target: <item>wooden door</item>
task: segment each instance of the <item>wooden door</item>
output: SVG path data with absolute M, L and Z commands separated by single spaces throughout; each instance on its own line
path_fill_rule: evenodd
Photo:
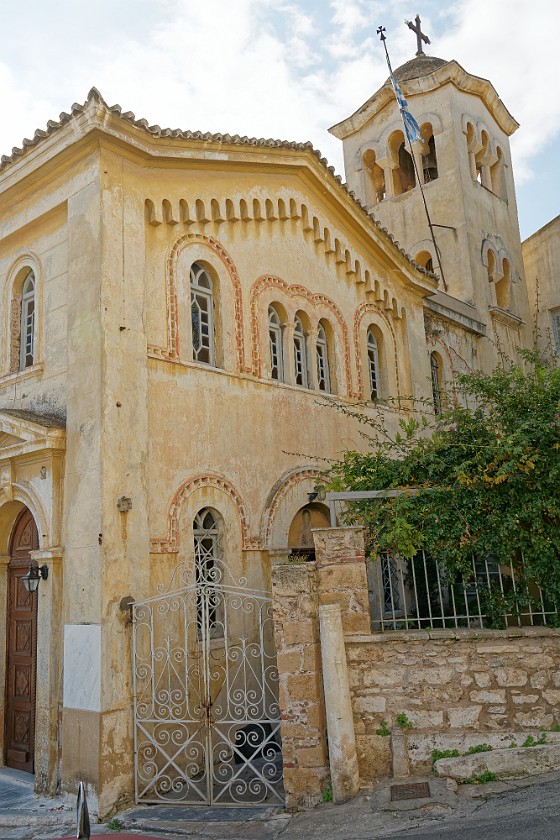
M 38 548 L 38 535 L 36 525 L 30 512 L 26 510 L 20 517 L 15 526 L 11 549 L 11 558 L 8 568 L 7 651 L 5 741 L 6 748 L 5 761 L 7 766 L 32 773 L 34 768 L 36 656 L 37 622 L 37 593 L 27 593 L 20 579 L 28 572 L 30 561 L 30 552 Z

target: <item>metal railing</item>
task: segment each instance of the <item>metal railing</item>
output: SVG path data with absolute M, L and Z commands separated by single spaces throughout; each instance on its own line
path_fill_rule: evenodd
M 559 625 L 558 606 L 535 583 L 525 583 L 523 563 L 501 566 L 489 558 L 472 560 L 472 571 L 453 577 L 440 568 L 437 563 L 423 552 L 419 552 L 412 560 L 386 555 L 367 560 L 372 629 L 377 631 L 458 628 L 508 627 Z

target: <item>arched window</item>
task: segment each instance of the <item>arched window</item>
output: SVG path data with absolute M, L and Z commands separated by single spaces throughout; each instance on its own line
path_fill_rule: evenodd
M 487 162 L 489 157 L 490 147 L 490 140 L 487 132 L 483 130 L 481 132 L 481 146 L 479 150 L 475 155 L 476 179 L 485 187 L 491 190 L 492 186 L 490 174 L 490 168 Z
M 510 291 L 511 287 L 510 280 L 510 264 L 508 260 L 504 258 L 502 265 L 503 276 L 495 283 L 496 301 L 498 306 L 503 309 L 510 309 Z
M 502 149 L 498 146 L 496 149 L 496 154 L 497 158 L 495 163 L 491 166 L 490 173 L 492 187 L 492 191 L 499 197 L 504 200 L 507 200 L 507 195 L 505 187 L 505 179 L 504 158 Z
M 414 166 L 412 158 L 405 145 L 404 140 L 400 146 L 398 152 L 398 159 L 399 163 L 398 174 L 400 179 L 401 193 L 403 193 L 412 189 L 416 186 L 416 180 Z
M 283 341 L 282 328 L 279 313 L 272 304 L 268 310 L 269 341 L 270 349 L 270 360 L 271 378 L 277 381 L 284 381 Z
M 441 415 L 442 411 L 441 386 L 441 368 L 440 359 L 437 353 L 433 352 L 430 354 L 431 376 L 432 391 L 434 411 L 436 415 Z
M 368 204 L 380 203 L 385 197 L 386 192 L 385 183 L 385 178 L 383 170 L 376 162 L 376 152 L 372 149 L 366 149 L 362 156 L 364 165 L 368 174 L 368 179 L 366 183 L 366 188 Z
M 307 388 L 308 386 L 308 369 L 306 345 L 306 338 L 300 318 L 296 316 L 294 324 L 294 354 L 295 376 L 295 384 Z
M 373 401 L 378 399 L 380 395 L 379 387 L 380 383 L 379 352 L 378 342 L 371 326 L 367 332 L 367 351 L 368 363 L 369 385 L 370 399 Z
M 207 364 L 213 365 L 215 359 L 213 305 L 213 286 L 212 279 L 206 268 L 195 262 L 190 269 L 191 306 L 192 336 L 193 360 Z
M 434 270 L 433 258 L 429 251 L 424 250 L 415 255 L 415 261 L 420 265 L 427 269 L 428 271 L 433 272 Z
M 20 348 L 19 369 L 24 370 L 34 364 L 35 356 L 35 279 L 33 271 L 30 271 L 25 280 L 22 288 L 21 307 L 20 338 Z
M 435 141 L 431 124 L 427 123 L 422 126 L 422 134 L 424 141 L 422 148 L 422 161 L 423 179 L 424 183 L 428 183 L 438 178 L 438 168 Z
M 324 326 L 320 322 L 318 330 L 316 346 L 317 376 L 317 381 L 318 389 L 325 392 L 330 393 L 331 389 L 330 374 L 328 354 L 328 345 L 327 338 Z
M 197 626 L 199 637 L 208 633 L 213 637 L 224 637 L 222 597 L 218 588 L 223 576 L 222 572 L 223 554 L 221 521 L 215 511 L 205 508 L 195 516 L 193 524 L 195 569 L 195 577 L 197 589 Z

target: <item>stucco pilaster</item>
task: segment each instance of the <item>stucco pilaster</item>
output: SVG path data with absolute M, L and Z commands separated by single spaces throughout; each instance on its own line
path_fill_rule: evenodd
M 55 794 L 58 786 L 59 738 L 59 722 L 62 699 L 61 679 L 62 667 L 62 548 L 31 552 L 31 560 L 41 566 L 46 565 L 48 569 L 48 578 L 40 582 L 38 589 L 36 696 L 35 777 L 35 789 L 37 793 Z
M 0 615 L 4 617 L 0 622 L 0 687 L 5 687 L 6 669 L 6 626 L 7 604 L 7 572 L 10 559 L 10 555 L 0 555 Z M 0 765 L 3 765 L 4 747 L 4 725 L 5 703 L 5 693 L 2 689 L 0 692 Z

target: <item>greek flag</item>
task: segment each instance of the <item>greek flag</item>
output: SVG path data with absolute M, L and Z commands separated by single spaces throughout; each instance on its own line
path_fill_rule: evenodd
M 406 135 L 410 143 L 423 139 L 421 133 L 419 125 L 409 111 L 407 102 L 395 76 L 391 72 L 390 77 L 397 101 L 403 122 Z

